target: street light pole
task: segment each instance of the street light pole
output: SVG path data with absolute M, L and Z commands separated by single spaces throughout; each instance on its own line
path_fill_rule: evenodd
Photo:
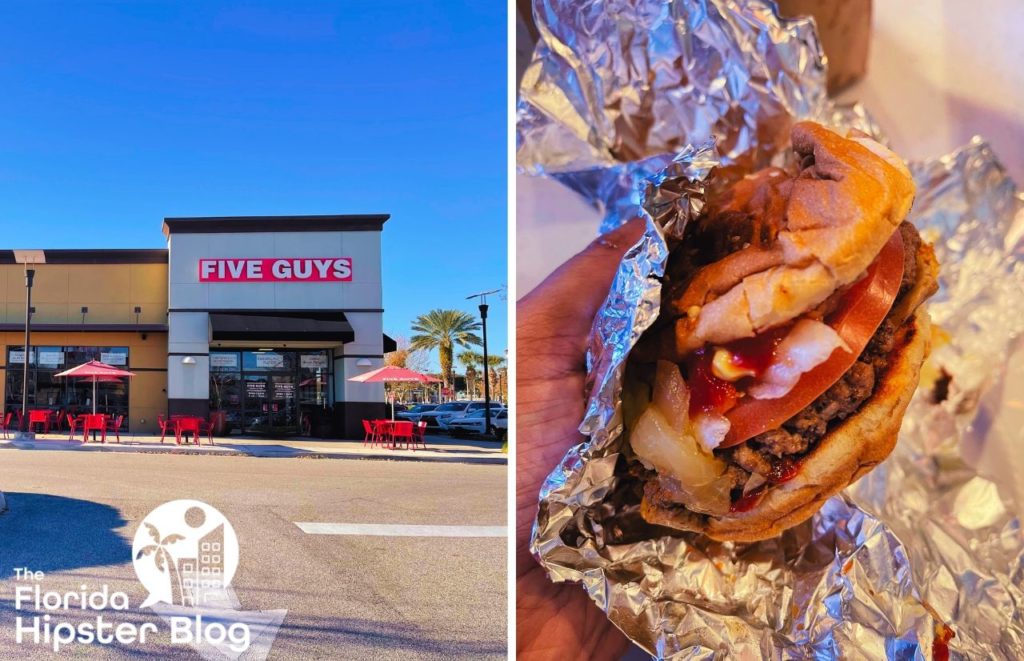
M 484 369 L 483 373 L 484 383 L 485 411 L 485 434 L 489 434 L 492 430 L 491 421 L 489 371 L 487 341 L 487 318 L 488 306 L 486 302 L 486 296 L 500 292 L 501 288 L 470 295 L 467 300 L 478 298 L 480 303 L 479 307 L 482 323 L 483 357 Z
M 28 375 L 31 351 L 31 332 L 30 328 L 32 311 L 31 298 L 35 270 L 26 265 L 25 276 L 27 295 L 25 317 L 24 349 L 23 372 L 22 414 L 19 429 L 22 433 L 26 431 L 28 420 L 27 401 L 29 380 Z
M 482 323 L 484 375 L 485 421 L 485 435 L 491 432 L 491 426 L 490 395 L 488 355 L 487 338 L 487 317 L 488 305 L 482 302 L 479 307 Z
M 24 347 L 21 418 L 19 425 L 19 432 L 25 432 L 28 427 L 28 415 L 27 404 L 29 379 L 28 374 L 30 365 L 31 345 L 32 291 L 35 272 L 34 265 L 45 264 L 45 252 L 41 250 L 28 250 L 14 249 L 14 255 L 16 263 L 25 265 L 26 302 L 25 314 Z

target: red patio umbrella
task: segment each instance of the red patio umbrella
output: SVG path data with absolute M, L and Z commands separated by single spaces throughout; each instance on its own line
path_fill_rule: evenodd
M 406 368 L 395 366 L 385 366 L 370 372 L 347 379 L 350 381 L 367 383 L 378 382 L 402 382 L 435 383 L 440 381 L 436 378 Z M 392 420 L 394 420 L 394 402 L 391 398 Z
M 89 379 L 93 385 L 92 406 L 94 415 L 96 412 L 96 384 L 100 382 L 108 382 L 112 379 L 118 380 L 122 377 L 133 377 L 135 373 L 94 360 L 59 373 L 55 374 L 56 377 L 67 377 Z

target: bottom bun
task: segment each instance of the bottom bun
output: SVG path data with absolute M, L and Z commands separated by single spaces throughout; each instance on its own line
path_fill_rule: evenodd
M 792 479 L 767 491 L 764 497 L 751 510 L 722 517 L 699 517 L 689 512 L 671 512 L 660 508 L 642 507 L 645 519 L 652 523 L 701 532 L 716 540 L 750 542 L 771 538 L 808 519 L 831 497 L 858 479 L 890 454 L 895 445 L 905 411 L 918 385 L 921 367 L 930 349 L 931 331 L 928 313 L 920 308 L 914 316 L 900 328 L 895 347 L 889 356 L 889 366 L 873 394 L 858 411 L 824 436 L 805 458 L 797 475 Z

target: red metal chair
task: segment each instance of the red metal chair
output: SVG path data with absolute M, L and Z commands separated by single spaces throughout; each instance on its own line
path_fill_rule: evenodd
M 391 447 L 395 449 L 400 440 L 404 440 L 408 449 L 413 442 L 414 430 L 412 421 L 397 421 L 392 423 L 391 434 Z
M 377 439 L 377 443 L 382 447 L 394 447 L 393 435 L 394 423 L 389 420 L 374 420 L 373 423 Z
M 124 418 L 124 414 L 118 415 L 115 419 L 107 421 L 107 427 L 106 431 L 111 431 L 113 432 L 118 443 L 120 443 L 119 431 L 122 425 Z
M 158 413 L 157 417 L 158 423 L 161 433 L 160 442 L 163 443 L 165 439 L 168 429 L 174 431 L 174 425 L 172 421 L 165 419 L 164 415 Z
M 364 430 L 364 448 L 369 442 L 372 448 L 377 443 L 377 435 L 375 427 L 371 421 L 363 419 L 362 422 Z
M 13 413 L 9 412 L 5 413 L 0 420 L 0 431 L 2 431 L 3 436 L 6 440 L 8 438 L 8 434 Z
M 182 437 L 186 434 L 192 434 L 193 440 L 199 446 L 200 425 L 201 419 L 192 417 L 183 417 L 176 420 L 176 442 L 181 445 Z
M 84 421 L 71 415 L 69 412 L 66 416 L 69 432 L 68 442 L 73 441 L 74 436 L 77 431 L 80 431 L 79 427 L 79 423 L 84 422 Z M 86 440 L 83 434 L 83 442 Z
M 199 434 L 208 436 L 208 444 L 213 445 L 212 437 L 212 433 L 214 426 L 213 418 L 209 419 L 197 418 L 199 422 Z M 197 436 L 197 445 L 199 444 Z
M 83 433 L 83 437 L 87 442 L 90 432 L 97 432 L 101 433 L 102 442 L 106 443 L 107 417 L 105 414 L 89 414 L 84 416 Z
M 29 411 L 29 419 L 27 431 L 34 431 L 35 425 L 43 425 L 43 432 L 48 434 L 50 423 L 50 411 L 48 410 L 35 409 Z
M 417 446 L 422 446 L 423 449 L 428 449 L 425 443 L 425 434 L 427 427 L 427 423 L 424 421 L 419 421 L 414 428 L 414 444 L 412 449 L 415 450 Z
M 23 427 L 23 423 L 24 417 L 21 409 L 20 408 L 16 410 L 19 432 Z

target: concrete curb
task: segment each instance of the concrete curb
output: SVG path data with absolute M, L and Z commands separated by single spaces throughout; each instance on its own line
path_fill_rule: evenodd
M 507 456 L 482 456 L 478 457 L 466 456 L 451 457 L 447 456 L 436 456 L 380 455 L 357 453 L 311 453 L 293 457 L 303 459 L 342 459 L 421 462 L 477 464 L 486 465 L 507 465 L 508 461 Z
M 460 455 L 454 456 L 420 455 L 386 455 L 358 452 L 319 452 L 304 450 L 292 452 L 248 450 L 216 446 L 205 446 L 201 448 L 176 446 L 162 447 L 143 447 L 112 444 L 87 446 L 66 444 L 56 441 L 36 441 L 32 442 L 18 441 L 0 441 L 0 449 L 13 449 L 69 452 L 98 452 L 221 456 L 243 456 L 259 458 L 335 459 L 456 463 L 488 465 L 508 465 L 508 455 L 493 456 L 489 455 L 475 456 Z

